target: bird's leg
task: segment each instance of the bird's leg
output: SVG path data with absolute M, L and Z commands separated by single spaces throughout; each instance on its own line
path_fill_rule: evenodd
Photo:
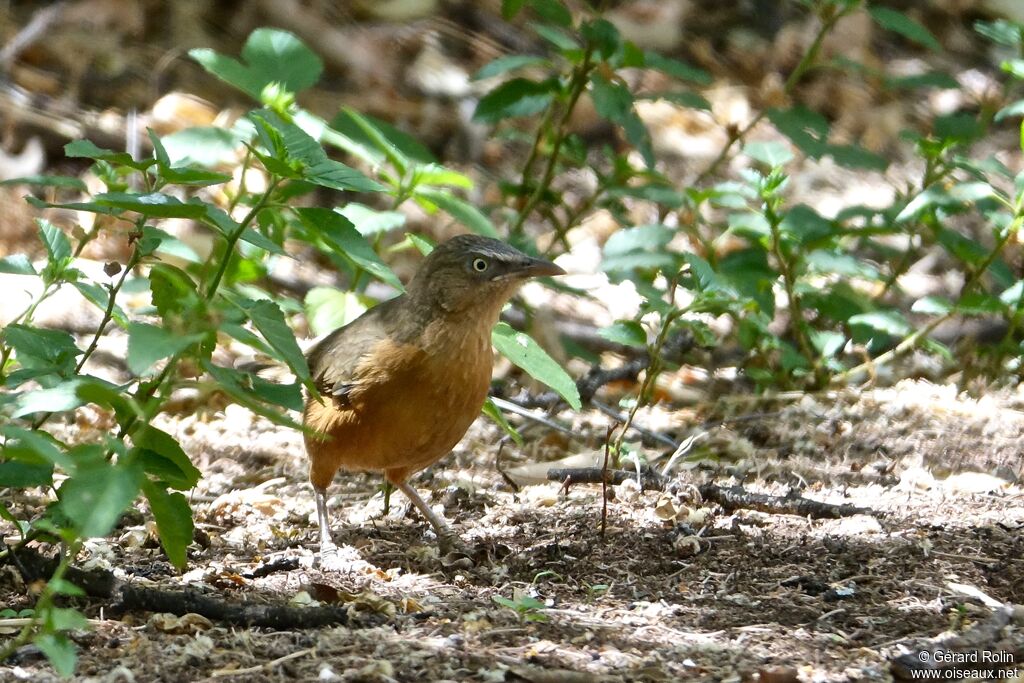
M 330 530 L 329 514 L 327 508 L 327 495 L 326 488 L 322 488 L 314 487 L 320 537 L 321 553 L 327 548 L 334 545 Z
M 366 574 L 379 571 L 376 567 L 363 559 L 355 548 L 347 545 L 339 547 L 334 541 L 332 537 L 327 506 L 327 495 L 326 488 L 314 487 L 320 536 L 320 551 L 319 566 L 324 571 L 329 571 L 362 574 Z
M 438 537 L 440 547 L 443 552 L 452 553 L 468 558 L 472 553 L 470 549 L 452 529 L 443 518 L 435 513 L 427 503 L 406 480 L 399 479 L 398 481 L 389 477 L 390 481 L 405 494 L 412 503 L 430 523 Z
M 410 501 L 424 516 L 429 522 L 434 529 L 439 539 L 448 539 L 457 537 L 455 533 L 443 518 L 435 513 L 428 504 L 407 481 L 391 482 L 403 492 Z

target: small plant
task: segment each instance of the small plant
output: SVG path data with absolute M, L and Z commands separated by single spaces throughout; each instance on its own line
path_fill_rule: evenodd
M 523 622 L 545 623 L 549 621 L 549 616 L 541 612 L 548 607 L 545 603 L 516 589 L 512 599 L 506 598 L 502 596 L 492 596 L 492 600 L 498 604 L 514 611 Z

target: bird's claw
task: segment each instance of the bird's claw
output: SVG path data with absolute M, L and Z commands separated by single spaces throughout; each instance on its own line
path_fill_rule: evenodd
M 442 554 L 440 561 L 445 568 L 450 569 L 469 569 L 473 567 L 477 564 L 474 558 L 475 553 L 473 549 L 460 538 L 454 534 L 439 537 L 439 548 Z
M 327 572 L 353 574 L 375 574 L 381 571 L 378 567 L 364 560 L 356 549 L 349 545 L 339 546 L 333 543 L 321 545 L 318 561 L 319 570 Z

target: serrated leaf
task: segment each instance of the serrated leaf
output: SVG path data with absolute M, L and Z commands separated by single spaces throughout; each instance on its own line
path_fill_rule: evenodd
M 67 637 L 61 634 L 44 633 L 36 637 L 33 642 L 46 657 L 58 675 L 67 678 L 73 676 L 77 663 L 77 652 L 74 644 L 69 641 Z
M 128 342 L 127 365 L 134 374 L 141 376 L 153 370 L 155 362 L 174 355 L 182 351 L 202 339 L 202 335 L 181 335 L 158 326 L 145 323 L 132 322 L 128 327 Z
M 72 256 L 72 246 L 64 232 L 58 227 L 46 220 L 39 218 L 36 222 L 40 238 L 46 249 L 50 264 L 65 264 Z
M 51 485 L 53 478 L 53 466 L 47 463 L 31 463 L 11 460 L 13 461 L 0 462 L 0 487 L 21 488 Z
M 95 195 L 93 203 L 99 206 L 135 211 L 149 217 L 168 218 L 182 218 L 197 219 L 202 217 L 206 212 L 206 206 L 199 201 L 185 203 L 176 197 L 157 192 L 141 194 L 118 192 L 111 192 Z
M 544 57 L 529 55 L 510 55 L 508 56 L 500 57 L 490 62 L 479 69 L 476 73 L 472 75 L 471 80 L 481 80 L 493 77 L 529 66 L 545 65 L 549 65 L 550 61 Z
M 613 325 L 598 330 L 598 335 L 612 342 L 628 346 L 643 347 L 647 345 L 647 335 L 644 329 L 640 323 L 634 320 L 618 320 Z
M 853 315 L 848 320 L 848 324 L 852 326 L 861 326 L 886 335 L 901 337 L 907 336 L 913 332 L 913 328 L 897 310 L 882 310 Z
M 380 259 L 373 249 L 359 233 L 348 219 L 335 211 L 319 207 L 308 207 L 295 210 L 301 221 L 316 235 L 323 239 L 330 247 L 343 254 L 354 263 L 376 277 L 400 290 L 404 290 L 400 280 Z
M 221 367 L 204 360 L 201 365 L 214 379 L 223 391 L 241 405 L 279 425 L 295 429 L 302 430 L 302 426 L 276 410 L 269 408 L 264 402 L 253 399 L 253 387 L 254 381 L 251 376 L 231 368 Z
M 157 527 L 160 542 L 169 560 L 177 569 L 182 570 L 187 566 L 187 547 L 193 541 L 194 527 L 191 509 L 185 496 L 176 492 L 169 492 L 151 480 L 146 479 L 141 484 Z
M 710 85 L 713 80 L 711 74 L 704 70 L 690 65 L 676 59 L 669 58 L 652 51 L 643 51 L 644 63 L 647 67 L 661 72 L 678 79 L 701 85 Z
M 73 286 L 81 293 L 83 297 L 102 311 L 105 311 L 110 303 L 110 299 L 109 290 L 94 283 L 78 282 L 74 282 Z M 128 322 L 127 313 L 119 306 L 115 302 L 111 308 L 111 315 L 113 320 L 121 327 L 125 327 Z
M 75 364 L 75 359 L 84 352 L 78 348 L 72 335 L 62 330 L 54 330 L 34 327 L 21 324 L 11 324 L 2 330 L 2 338 L 6 344 L 14 349 L 22 363 L 31 367 L 45 366 L 57 373 L 63 373 L 73 368 Z M 28 359 L 34 361 L 29 364 Z
M 440 189 L 427 187 L 420 187 L 414 192 L 416 198 L 425 200 L 431 204 L 439 207 L 476 234 L 494 238 L 498 238 L 498 232 L 489 219 L 478 209 L 471 204 L 453 195 L 448 191 Z
M 380 211 L 355 202 L 351 202 L 335 210 L 350 221 L 358 232 L 365 237 L 401 228 L 406 222 L 406 214 L 396 211 Z
M 331 287 L 314 287 L 307 294 L 305 298 L 306 318 L 311 331 L 316 336 L 327 333 L 350 323 L 366 311 L 367 307 L 356 293 L 341 291 Z
M 55 187 L 72 189 L 84 192 L 88 189 L 83 181 L 77 177 L 65 176 L 43 175 L 31 175 L 0 181 L 0 186 L 21 185 L 33 185 L 45 187 Z
M 473 120 L 493 124 L 507 118 L 531 116 L 544 110 L 553 100 L 556 84 L 552 81 L 537 82 L 523 78 L 515 78 L 499 85 L 480 99 L 473 116 Z
M 568 28 L 572 22 L 572 15 L 564 5 L 558 0 L 529 0 L 531 6 L 538 15 L 546 21 L 550 22 L 564 28 Z
M 297 342 L 294 333 L 288 325 L 281 310 L 274 302 L 265 299 L 243 305 L 245 312 L 266 341 L 304 384 L 311 385 L 312 381 L 304 355 Z
M 186 490 L 194 487 L 201 477 L 201 473 L 193 464 L 176 439 L 169 434 L 151 425 L 147 425 L 132 436 L 132 441 L 137 448 L 146 450 L 164 460 L 168 466 L 161 467 L 159 475 L 162 479 L 175 488 Z M 156 473 L 150 470 L 144 462 L 143 466 L 147 472 Z
M 0 259 L 0 273 L 23 275 L 38 275 L 33 264 L 26 254 L 14 254 Z
M 867 9 L 874 20 L 883 28 L 899 34 L 911 41 L 937 52 L 942 50 L 941 45 L 929 30 L 903 13 L 886 7 L 872 6 Z
M 782 143 L 769 141 L 756 141 L 747 143 L 743 146 L 743 152 L 755 160 L 765 164 L 771 167 L 780 167 L 788 163 L 794 159 L 794 155 L 786 145 Z
M 162 137 L 162 142 L 173 167 L 189 166 L 193 164 L 208 168 L 215 167 L 234 158 L 240 146 L 249 138 L 238 126 L 232 129 L 210 126 L 195 126 Z
M 581 408 L 581 401 L 575 382 L 533 339 L 524 333 L 518 332 L 505 323 L 498 323 L 492 332 L 492 342 L 499 352 L 534 378 L 552 388 L 568 402 L 570 406 L 577 410 Z
M 119 462 L 115 465 L 102 461 L 87 467 L 82 467 L 62 485 L 59 491 L 60 508 L 82 537 L 101 537 L 110 532 L 121 515 L 135 499 L 139 492 L 143 476 L 142 470 L 138 465 L 127 462 Z

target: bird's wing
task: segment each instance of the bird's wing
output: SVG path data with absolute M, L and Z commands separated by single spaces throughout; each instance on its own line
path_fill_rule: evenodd
M 358 372 L 361 360 L 373 352 L 376 346 L 389 339 L 387 321 L 389 310 L 395 305 L 392 300 L 378 305 L 347 325 L 334 331 L 318 343 L 307 355 L 308 364 L 317 388 L 322 395 L 331 396 L 338 407 L 348 407 L 349 395 L 358 384 L 360 379 Z

